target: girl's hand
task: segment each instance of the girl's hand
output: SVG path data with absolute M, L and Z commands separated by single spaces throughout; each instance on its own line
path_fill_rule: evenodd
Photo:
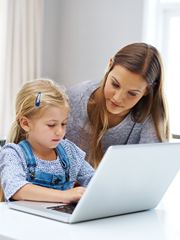
M 73 188 L 68 190 L 60 191 L 61 190 L 52 189 L 36 185 L 30 183 L 25 185 L 16 192 L 12 197 L 15 200 L 21 200 L 38 201 L 55 202 L 64 203 L 68 203 L 78 201 L 82 196 L 86 188 L 80 186 L 80 187 Z
M 76 202 L 76 201 L 80 200 L 80 199 L 85 191 L 86 189 L 86 188 L 79 186 L 81 187 L 76 187 L 68 190 L 62 191 L 61 192 L 61 199 L 63 200 L 60 200 L 64 203 Z

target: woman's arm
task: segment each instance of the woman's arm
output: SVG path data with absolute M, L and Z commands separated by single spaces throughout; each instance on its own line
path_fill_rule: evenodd
M 157 135 L 154 123 L 151 116 L 149 116 L 145 121 L 143 125 L 143 127 L 141 131 L 140 136 L 139 144 L 150 143 L 159 143 L 160 141 L 157 136 Z
M 63 191 L 52 189 L 48 189 L 50 188 L 43 187 L 29 183 L 25 185 L 16 192 L 12 197 L 12 199 L 17 200 L 25 200 L 36 201 L 55 202 L 68 203 L 72 202 L 77 201 L 81 198 L 85 190 L 86 189 L 82 187 L 78 187 L 71 189 Z

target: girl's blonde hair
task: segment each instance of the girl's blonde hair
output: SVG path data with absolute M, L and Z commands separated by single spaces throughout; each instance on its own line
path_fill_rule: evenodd
M 0 185 L 0 202 L 4 202 L 5 201 L 4 194 L 1 184 Z M 1 176 L 0 178 L 0 184 L 1 182 Z
M 21 141 L 26 140 L 28 137 L 27 133 L 21 128 L 19 120 L 20 117 L 23 116 L 27 117 L 29 119 L 35 119 L 41 117 L 42 114 L 48 107 L 53 106 L 67 106 L 69 109 L 69 101 L 68 97 L 64 91 L 63 89 L 62 89 L 56 84 L 51 80 L 47 79 L 37 79 L 35 80 L 29 81 L 24 84 L 19 91 L 16 97 L 15 106 L 15 112 L 16 116 L 14 121 L 11 126 L 10 130 L 6 143 L 12 142 L 17 144 Z M 35 101 L 36 103 L 37 98 L 40 99 L 40 105 L 36 107 Z M 41 94 L 38 96 L 39 92 Z
M 34 119 L 39 118 L 48 107 L 53 106 L 61 107 L 65 107 L 69 108 L 69 99 L 63 89 L 61 88 L 51 80 L 47 79 L 37 79 L 35 80 L 29 81 L 24 84 L 19 91 L 16 97 L 15 104 L 15 110 L 16 116 L 14 121 L 11 126 L 6 143 L 14 143 L 18 144 L 21 141 L 28 139 L 28 135 L 21 127 L 19 120 L 21 116 L 25 116 L 29 119 Z M 3 189 L 0 183 L 0 202 L 4 201 L 4 196 Z M 40 105 L 38 106 L 35 105 L 36 99 L 40 100 Z M 40 92 L 41 97 L 38 96 Z
M 104 154 L 102 148 L 101 140 L 103 135 L 108 127 L 108 120 L 104 94 L 104 89 L 108 75 L 116 65 L 120 65 L 124 67 L 133 73 L 138 74 L 144 78 L 148 84 L 148 89 L 149 93 L 147 96 L 143 96 L 140 100 L 132 109 L 131 113 L 131 117 L 134 122 L 139 123 L 143 122 L 148 116 L 150 113 L 152 118 L 155 125 L 156 132 L 160 142 L 164 141 L 165 139 L 169 140 L 170 136 L 169 123 L 168 108 L 164 91 L 164 69 L 161 57 L 159 53 L 156 48 L 150 45 L 143 43 L 135 43 L 126 46 L 119 51 L 114 57 L 111 65 L 108 69 L 101 83 L 99 98 L 96 102 L 90 102 L 88 105 L 88 114 L 89 118 L 86 123 L 90 122 L 91 130 L 90 139 L 90 145 L 89 160 L 94 166 L 96 168 L 100 162 Z M 94 163 L 91 162 L 93 158 Z

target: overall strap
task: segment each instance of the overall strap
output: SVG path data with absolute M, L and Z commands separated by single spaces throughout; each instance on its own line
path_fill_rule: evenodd
M 70 177 L 69 175 L 69 171 L 70 165 L 68 157 L 65 150 L 61 144 L 60 142 L 57 147 L 55 149 L 57 155 L 59 156 L 60 160 L 61 166 L 64 168 L 66 177 L 66 181 L 69 182 Z
M 32 182 L 30 183 L 34 184 L 50 188 L 52 188 L 60 190 L 65 190 L 69 189 L 69 182 L 70 178 L 69 171 L 70 165 L 68 157 L 62 145 L 60 144 L 54 149 L 59 157 L 59 160 L 61 165 L 65 172 L 66 173 L 62 175 L 58 174 L 47 173 L 49 172 L 37 171 L 35 170 L 36 164 L 35 157 L 30 144 L 27 140 L 24 140 L 17 144 L 21 147 L 21 148 L 25 156 L 26 161 L 29 171 L 27 175 L 27 181 Z
M 19 142 L 18 144 L 21 148 L 22 149 L 25 156 L 26 162 L 28 167 L 33 166 L 35 167 L 36 165 L 36 163 L 33 151 L 32 150 L 30 143 L 26 140 Z
M 64 148 L 61 144 L 60 142 L 57 147 L 55 149 L 57 155 L 59 156 L 61 164 L 64 169 L 69 169 L 70 167 L 70 165 L 68 157 L 66 152 Z

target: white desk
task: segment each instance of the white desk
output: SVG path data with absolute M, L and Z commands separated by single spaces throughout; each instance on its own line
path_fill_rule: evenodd
M 118 239 L 127 240 L 176 240 L 180 240 L 180 173 L 179 173 L 158 207 L 154 210 L 108 218 L 81 223 L 73 224 L 72 225 L 59 222 L 17 211 L 9 209 L 6 203 L 0 203 L 0 240 L 16 239 L 23 240 L 42 240 L 58 239 L 65 240 L 92 240 L 100 239 L 107 240 L 111 239 L 114 240 Z

